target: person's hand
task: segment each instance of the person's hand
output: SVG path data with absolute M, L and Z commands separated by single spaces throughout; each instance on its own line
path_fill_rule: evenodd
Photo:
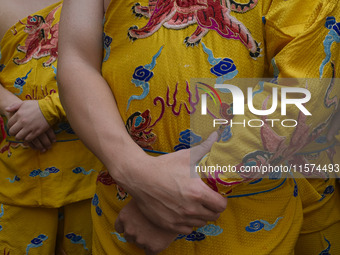
M 200 178 L 193 168 L 200 159 L 209 152 L 213 143 L 218 140 L 218 133 L 214 132 L 206 141 L 195 147 L 156 157 L 147 156 L 147 158 L 138 162 L 138 167 L 129 171 L 126 167 L 124 176 L 120 175 L 125 179 L 114 177 L 118 184 L 133 196 L 142 212 L 150 221 L 166 230 L 172 231 L 175 233 L 190 234 L 192 231 L 192 227 L 200 227 L 206 225 L 206 221 L 214 221 L 218 219 L 221 213 L 225 210 L 227 202 L 225 198 L 208 187 Z M 110 169 L 110 174 L 114 176 L 114 170 Z
M 12 99 L 8 105 L 4 106 L 2 107 L 4 107 L 1 112 L 2 112 L 2 113 L 7 119 L 8 121 L 15 113 L 14 109 L 13 111 L 8 111 L 5 109 L 11 109 L 11 106 L 14 105 L 20 105 L 24 102 L 23 101 L 14 95 L 11 94 L 12 97 L 10 98 Z M 3 89 L 2 86 L 1 88 Z
M 133 243 L 139 247 L 139 248 L 144 249 L 147 255 L 153 255 L 157 254 L 168 247 L 176 238 L 178 234 L 165 230 L 155 225 L 148 220 L 142 213 L 139 209 L 134 199 L 132 199 L 120 212 L 116 220 L 115 224 L 115 228 L 118 233 L 124 233 L 124 237 L 129 243 Z
M 338 133 L 340 129 L 340 110 L 338 110 L 338 112 L 334 115 L 327 134 L 327 140 L 331 142 Z
M 51 148 L 52 144 L 53 143 L 57 140 L 56 139 L 54 132 L 52 128 L 50 128 L 44 133 L 43 133 L 36 138 L 34 139 L 30 142 L 25 142 L 25 144 L 29 146 L 33 149 L 38 150 L 42 152 L 44 152 L 49 149 Z
M 16 140 L 22 140 L 34 149 L 37 149 L 43 152 L 50 148 L 52 144 L 56 139 L 55 135 L 53 131 L 44 117 L 39 107 L 37 100 L 28 100 L 13 104 L 5 109 L 8 113 L 12 114 L 8 121 L 9 134 L 15 137 Z

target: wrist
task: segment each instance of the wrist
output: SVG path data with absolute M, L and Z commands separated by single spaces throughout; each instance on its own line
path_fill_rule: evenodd
M 4 109 L 16 103 L 20 103 L 22 100 L 13 94 L 9 91 L 2 87 L 1 83 L 0 85 L 0 113 L 1 115 L 5 115 L 6 117 L 10 114 Z
M 125 188 L 133 186 L 133 181 L 131 180 L 136 180 L 140 174 L 143 174 L 143 170 L 147 162 L 148 162 L 153 158 L 143 151 L 143 149 L 141 148 L 131 140 L 124 143 L 119 143 L 119 147 L 106 165 L 110 174 L 115 181 L 120 185 Z
M 11 110 L 9 111 L 5 109 L 7 108 L 14 105 L 22 102 L 23 101 L 15 96 L 9 100 L 4 100 L 6 101 L 1 102 L 0 107 L 0 114 L 4 116 L 8 119 L 16 112 Z

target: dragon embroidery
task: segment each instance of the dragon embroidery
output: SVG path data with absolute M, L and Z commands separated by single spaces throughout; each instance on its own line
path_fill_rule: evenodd
M 163 26 L 170 29 L 182 29 L 193 24 L 198 24 L 196 31 L 189 37 L 184 40 L 187 46 L 193 46 L 199 44 L 200 40 L 211 30 L 215 30 L 218 34 L 224 38 L 240 40 L 250 52 L 250 56 L 254 58 L 259 56 L 261 50 L 258 43 L 254 40 L 250 33 L 243 23 L 239 21 L 229 13 L 232 11 L 240 13 L 244 13 L 256 7 L 258 0 L 251 0 L 246 4 L 241 4 L 231 0 L 149 0 L 149 7 L 141 6 L 138 2 L 131 8 L 137 17 L 146 17 L 150 19 L 144 27 L 140 29 L 136 26 L 130 27 L 128 33 L 129 38 L 133 40 L 149 37 L 157 31 Z
M 336 96 L 329 98 L 334 88 L 334 79 L 336 75 L 333 62 L 331 62 L 333 70 L 333 78 L 327 88 L 324 99 L 324 106 L 328 108 L 334 105 L 334 112 L 323 122 L 312 129 L 306 122 L 307 118 L 300 110 L 297 121 L 298 123 L 289 142 L 287 137 L 278 135 L 270 126 L 271 125 L 265 122 L 260 131 L 262 143 L 264 150 L 259 150 L 251 152 L 244 156 L 241 163 L 235 166 L 240 177 L 244 179 L 244 181 L 262 180 L 262 173 L 256 172 L 248 173 L 240 171 L 241 167 L 246 166 L 263 166 L 285 164 L 289 166 L 308 166 L 308 170 L 304 170 L 302 173 L 308 177 L 313 177 L 322 178 L 326 180 L 329 178 L 328 172 L 320 171 L 320 172 L 312 170 L 309 160 L 315 160 L 320 154 L 321 150 L 314 152 L 307 152 L 301 153 L 301 149 L 323 137 L 320 135 L 324 132 L 332 119 L 340 101 Z M 230 186 L 233 185 L 238 184 L 243 181 L 233 181 L 229 182 L 225 181 L 225 176 L 223 171 L 216 171 L 213 173 L 203 173 L 207 183 L 214 191 L 218 191 L 218 185 Z M 336 152 L 334 147 L 330 147 L 325 150 L 330 161 L 333 165 L 333 158 Z M 262 110 L 267 109 L 267 103 L 270 97 L 267 97 L 263 103 Z M 267 116 L 262 116 L 262 119 L 264 123 Z M 297 196 L 297 191 L 294 189 L 294 196 Z
M 47 61 L 43 63 L 43 67 L 48 67 L 57 60 L 58 54 L 58 32 L 59 22 L 52 26 L 52 24 L 55 19 L 55 12 L 62 6 L 60 5 L 53 9 L 47 16 L 45 20 L 41 15 L 28 16 L 27 20 L 27 24 L 22 23 L 25 27 L 24 31 L 28 34 L 24 46 L 20 45 L 17 46 L 17 50 L 26 54 L 24 58 L 20 59 L 18 58 L 14 58 L 13 61 L 15 64 L 20 65 L 25 64 L 31 60 L 32 58 L 37 59 L 48 56 L 51 56 Z
M 151 111 L 147 110 L 142 113 L 138 112 L 136 112 L 129 117 L 126 122 L 126 128 L 128 132 L 134 141 L 142 148 L 149 149 L 153 149 L 151 145 L 156 141 L 157 136 L 153 133 L 150 131 L 148 132 L 145 130 L 151 127 L 151 119 L 150 112 Z
M 275 165 L 286 160 L 288 165 L 305 166 L 309 165 L 308 159 L 314 159 L 319 156 L 320 152 L 314 152 L 298 153 L 302 148 L 318 139 L 327 127 L 331 120 L 334 114 L 333 113 L 323 122 L 312 129 L 306 122 L 307 117 L 300 111 L 297 119 L 298 124 L 295 129 L 291 138 L 289 145 L 286 144 L 287 137 L 279 136 L 266 122 L 261 129 L 261 135 L 262 141 L 265 151 L 255 151 L 245 156 L 242 163 L 237 166 L 237 168 L 252 162 L 258 165 L 266 165 L 268 164 Z M 325 107 L 329 108 L 333 105 L 336 110 L 339 102 L 337 97 L 329 98 L 331 92 L 334 86 L 334 78 L 335 76 L 334 65 L 332 62 L 333 72 L 333 78 L 326 91 L 324 102 Z M 318 177 L 327 179 L 327 173 L 314 172 L 311 170 L 302 173 L 306 176 L 312 175 Z M 326 151 L 330 161 L 333 163 L 333 157 L 335 153 L 334 148 L 330 147 Z M 263 104 L 263 109 L 266 109 L 268 97 Z M 245 175 L 239 174 L 243 177 L 249 177 L 248 173 Z
M 3 145 L 4 146 L 0 148 L 0 153 L 2 153 L 2 154 L 6 152 L 7 152 L 7 156 L 10 157 L 11 157 L 12 153 L 11 148 L 16 149 L 20 147 L 20 146 L 24 148 L 25 149 L 29 147 L 27 146 L 22 143 L 20 143 L 8 142 L 7 144 Z

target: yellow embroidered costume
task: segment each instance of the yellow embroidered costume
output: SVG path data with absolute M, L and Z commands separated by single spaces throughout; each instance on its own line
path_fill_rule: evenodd
M 298 238 L 315 238 L 310 248 L 316 254 L 327 250 L 334 253 L 340 252 L 340 237 L 332 226 L 340 221 L 340 203 L 334 174 L 327 171 L 300 170 L 299 167 L 326 166 L 337 171 L 340 162 L 339 147 L 325 139 L 328 125 L 337 108 L 340 89 L 335 78 L 339 70 L 340 14 L 338 1 L 270 1 L 254 0 L 238 3 L 232 0 L 182 1 L 173 0 L 151 1 L 112 1 L 106 13 L 104 29 L 104 55 L 102 71 L 115 96 L 120 113 L 126 124 L 126 129 L 137 144 L 154 155 L 185 149 L 205 139 L 212 130 L 213 119 L 229 120 L 223 127 L 222 139 L 212 147 L 211 151 L 200 163 L 200 170 L 207 166 L 235 166 L 237 172 L 200 172 L 207 185 L 229 198 L 226 211 L 222 213 L 220 219 L 194 231 L 189 235 L 180 235 L 163 254 L 293 254 Z M 110 177 L 107 172 L 101 172 L 98 178 L 97 191 L 92 203 L 94 230 L 94 254 L 143 254 L 143 251 L 130 244 L 114 230 L 114 222 L 120 210 L 130 198 Z M 311 92 L 312 99 L 303 106 L 311 112 L 313 116 L 306 116 L 294 105 L 287 105 L 287 116 L 281 116 L 280 107 L 270 116 L 255 116 L 245 107 L 245 115 L 232 116 L 232 99 L 227 91 L 212 90 L 214 84 L 238 84 L 245 94 L 246 88 L 252 86 L 254 109 L 264 110 L 270 108 L 273 88 L 295 87 L 306 88 Z M 277 171 L 264 178 L 256 173 L 242 173 L 243 167 L 260 166 L 289 166 L 293 174 Z M 208 101 L 207 115 L 201 116 L 201 101 L 203 93 L 225 95 L 221 101 L 214 105 L 212 100 Z M 236 78 L 257 78 L 272 77 L 270 82 L 252 81 L 246 85 Z M 304 248 L 304 241 L 298 241 L 298 254 L 312 254 Z M 281 119 L 292 119 L 298 122 L 296 126 L 287 123 L 281 124 Z M 298 78 L 286 82 L 283 78 Z M 271 122 L 262 118 L 280 120 Z M 231 120 L 240 124 L 231 126 Z M 258 120 L 248 125 L 248 120 Z M 136 20 L 134 16 L 146 18 Z M 306 177 L 319 177 L 312 180 Z
M 56 78 L 56 71 L 58 52 L 58 31 L 61 3 L 57 3 L 23 19 L 8 30 L 0 44 L 1 55 L 0 83 L 8 90 L 23 100 L 38 100 L 40 109 L 48 122 L 53 128 L 57 138 L 51 149 L 44 153 L 31 149 L 7 134 L 6 120 L 4 117 L 1 129 L 4 137 L 0 145 L 0 251 L 5 254 L 36 254 L 54 254 L 56 239 L 67 254 L 91 254 L 91 248 L 92 234 L 90 214 L 90 199 L 93 195 L 97 173 L 102 169 L 102 165 L 77 137 L 67 122 L 64 111 L 59 100 Z

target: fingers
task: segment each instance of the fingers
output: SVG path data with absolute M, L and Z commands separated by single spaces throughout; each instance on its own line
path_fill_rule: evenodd
M 25 147 L 26 146 L 30 146 L 29 147 L 35 150 L 39 150 L 40 149 L 36 148 L 36 146 L 31 142 L 26 143 L 28 142 L 24 142 Z
M 119 233 L 124 233 L 124 226 L 122 222 L 120 221 L 119 217 L 118 217 L 115 222 L 115 228 L 118 234 Z
M 132 235 L 130 235 L 124 234 L 124 238 L 125 238 L 127 242 L 134 244 L 136 243 L 136 237 Z
M 191 148 L 190 151 L 190 160 L 192 165 L 198 162 L 204 156 L 210 151 L 213 144 L 218 141 L 219 137 L 219 135 L 217 131 L 214 131 L 206 140 L 199 145 L 196 146 Z
M 190 234 L 192 231 L 192 226 L 191 222 L 194 217 L 192 217 L 193 210 L 189 211 L 188 209 L 182 216 L 177 210 L 175 214 L 172 214 L 166 206 L 162 204 L 157 204 L 157 214 L 150 214 L 150 208 L 148 207 L 149 203 L 145 204 L 139 202 L 138 207 L 143 215 L 151 222 L 155 225 L 163 229 L 165 229 L 171 232 L 176 233 Z
M 128 232 L 126 229 L 125 229 L 123 221 L 121 221 L 119 215 L 115 222 L 115 228 L 117 232 L 117 233 L 121 234 L 124 233 L 124 238 L 125 238 L 127 242 L 135 244 L 136 242 L 136 236 L 134 232 L 133 230 L 132 232 L 131 226 Z
M 48 135 L 46 132 L 41 134 L 37 137 L 34 133 L 28 130 L 24 129 L 20 129 L 19 125 L 16 123 L 9 131 L 10 135 L 15 135 L 15 139 L 18 140 L 23 140 L 28 143 L 32 142 L 33 146 L 37 148 L 38 150 L 42 150 L 47 151 L 45 150 L 50 149 L 52 144 L 55 140 L 55 135 L 50 133 Z
M 5 108 L 8 110 L 16 110 L 14 114 L 10 117 L 8 121 L 9 133 L 12 136 L 16 136 L 16 140 L 21 140 L 25 139 L 26 142 L 29 142 L 41 135 L 43 133 L 47 131 L 50 127 L 48 123 L 42 113 L 39 107 L 38 101 L 34 100 L 27 100 L 20 103 L 13 104 L 12 106 Z M 42 138 L 42 143 L 46 143 L 45 138 Z M 53 136 L 53 134 L 49 132 L 48 137 Z M 53 140 L 53 137 L 50 138 Z
M 188 235 L 193 231 L 193 227 L 202 227 L 208 224 L 206 223 L 210 221 L 215 221 L 220 217 L 220 213 L 217 213 L 209 209 L 202 205 L 200 206 L 202 207 L 190 213 L 188 211 L 184 217 L 180 217 L 177 219 L 177 223 L 174 223 L 174 226 L 170 225 L 170 229 L 168 225 L 163 225 L 167 223 L 166 221 L 164 222 L 158 223 L 159 226 L 165 229 L 169 229 L 171 232 L 175 233 L 179 233 L 183 234 Z
M 173 230 L 171 231 L 184 234 L 189 234 L 192 232 L 192 228 L 195 227 L 202 227 L 206 225 L 208 221 L 215 221 L 219 218 L 220 214 L 212 211 L 204 206 L 200 204 L 198 208 L 193 207 L 189 208 L 185 208 L 183 217 L 179 216 Z
M 193 225 L 189 226 L 191 225 L 178 225 L 173 228 L 169 230 L 173 233 L 180 233 L 186 235 L 188 235 L 192 233 L 193 229 Z
M 34 147 L 35 148 L 38 150 L 42 151 L 40 152 L 45 152 L 46 150 L 42 144 L 39 139 L 34 139 L 31 143 Z
M 53 130 L 54 129 L 49 128 L 46 132 L 46 134 L 51 142 L 52 143 L 56 142 L 56 136 Z
M 124 237 L 126 241 L 133 244 L 142 249 L 148 254 L 152 255 L 157 254 L 168 247 L 175 239 L 179 232 L 173 233 L 163 229 L 158 226 L 153 224 L 143 215 L 134 199 L 132 199 L 120 212 L 115 222 L 115 228 L 118 233 L 124 233 Z
M 44 134 L 41 134 L 38 138 L 44 149 L 46 150 L 50 149 L 52 145 L 52 141 L 50 141 L 50 140 L 46 133 L 42 133 Z
M 9 112 L 14 112 L 18 110 L 21 106 L 23 103 L 23 101 L 17 103 L 15 103 L 5 108 L 6 111 Z
M 7 125 L 10 130 L 12 128 L 14 124 L 17 124 L 17 121 L 18 117 L 15 113 L 8 121 Z M 18 129 L 17 132 L 19 131 Z
M 217 192 L 213 190 L 200 179 L 195 177 L 195 182 L 188 184 L 188 191 L 184 194 L 184 198 L 187 198 L 190 202 L 186 203 L 184 214 L 185 216 L 193 218 L 198 217 L 203 220 L 208 221 L 215 220 L 219 217 L 219 213 L 221 213 L 226 209 L 227 203 L 227 199 L 225 198 Z M 183 211 L 179 213 L 183 215 Z
M 195 227 L 202 227 L 206 225 L 207 223 L 208 222 L 199 218 L 192 218 L 189 222 L 188 220 L 188 224 L 187 224 L 189 228 L 187 229 L 186 230 L 191 233 L 192 232 L 192 228 Z M 176 227 L 176 232 L 178 232 L 178 230 Z M 189 229 L 190 227 L 190 231 Z
M 196 223 L 191 226 L 200 227 L 206 225 L 208 221 L 215 221 L 220 217 L 220 213 L 218 213 L 210 209 L 206 208 L 206 206 L 202 205 L 202 209 L 201 207 L 200 212 L 201 215 L 197 217 L 196 215 L 196 219 L 200 220 L 201 221 L 196 221 Z M 204 225 L 202 225 L 203 223 Z
M 207 222 L 201 214 L 196 211 L 191 211 L 187 210 L 184 217 L 179 215 L 176 219 L 172 219 L 172 218 L 169 214 L 165 213 L 162 214 L 162 217 L 157 217 L 155 214 L 153 218 L 149 219 L 153 224 L 172 233 L 179 233 L 183 234 L 188 235 L 192 233 L 193 227 L 200 227 L 205 226 Z M 219 217 L 212 216 L 207 217 L 210 218 L 208 219 L 213 218 L 214 219 Z M 207 209 L 202 206 L 203 210 L 208 211 L 208 209 Z M 213 215 L 214 213 L 209 212 Z
M 227 204 L 227 198 L 224 198 L 223 196 L 209 188 L 205 183 L 204 185 L 204 191 L 202 192 L 201 201 L 202 205 L 206 208 L 214 212 L 219 213 L 223 212 L 226 208 Z
M 23 129 L 19 123 L 15 123 L 12 127 L 9 128 L 9 133 L 11 136 L 15 136 L 15 139 L 18 140 L 23 140 L 28 134 L 29 132 L 30 134 L 30 130 L 27 129 Z
M 43 134 L 41 129 L 31 130 L 30 128 L 23 126 L 23 123 L 20 123 L 17 119 L 17 114 L 13 114 L 15 115 L 11 118 L 10 118 L 8 122 L 9 132 L 10 135 L 15 137 L 16 140 L 23 140 L 32 148 L 44 152 L 52 147 L 52 143 L 56 142 L 56 137 L 52 129 L 50 128 L 45 132 Z
M 46 133 L 43 133 L 43 134 L 36 138 L 31 141 L 33 142 L 29 142 L 30 147 L 34 149 L 39 150 L 42 152 L 46 152 L 47 150 L 51 148 L 53 142 L 50 139 Z

